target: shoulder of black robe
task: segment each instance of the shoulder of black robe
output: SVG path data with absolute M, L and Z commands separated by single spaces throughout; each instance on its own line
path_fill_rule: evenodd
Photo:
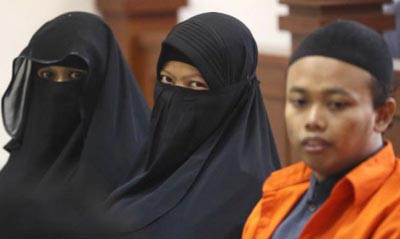
M 185 238 L 240 238 L 243 225 L 248 215 L 261 195 L 262 183 L 271 172 L 281 167 L 256 75 L 256 67 L 258 54 L 256 44 L 250 31 L 242 22 L 230 16 L 219 13 L 204 13 L 178 24 L 173 28 L 164 41 L 158 64 L 157 76 L 169 56 L 165 49 L 172 47 L 186 56 L 200 71 L 210 87 L 210 91 L 195 91 L 163 84 L 158 82 L 155 89 L 155 104 L 151 121 L 151 132 L 145 147 L 143 157 L 146 162 L 146 170 L 140 175 L 133 176 L 131 181 L 116 190 L 109 199 L 110 210 L 124 227 L 126 238 L 172 238 L 176 239 Z
M 2 112 L 4 125 L 12 140 L 6 147 L 10 152 L 10 158 L 0 173 L 0 238 L 76 238 L 84 238 L 85 233 L 96 232 L 94 214 L 84 213 L 97 208 L 113 189 L 122 183 L 132 169 L 140 164 L 136 157 L 149 126 L 150 111 L 110 29 L 100 17 L 88 13 L 78 12 L 71 12 L 62 15 L 44 24 L 33 36 L 28 45 L 14 61 L 12 80 L 2 99 Z M 88 76 L 84 81 L 56 83 L 39 79 L 36 75 L 36 70 L 40 66 L 63 62 L 72 58 L 83 60 L 88 68 Z M 68 60 L 74 66 L 75 61 Z

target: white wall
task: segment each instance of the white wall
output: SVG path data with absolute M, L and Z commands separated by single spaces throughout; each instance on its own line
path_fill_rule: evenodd
M 96 13 L 95 0 L 0 0 L 0 27 L 2 34 L 0 41 L 0 96 L 2 96 L 11 79 L 11 70 L 13 60 L 27 44 L 30 38 L 33 34 L 42 24 L 60 14 L 69 11 L 86 11 Z M 250 29 L 255 37 L 258 44 L 260 52 L 275 53 L 287 53 L 289 48 L 289 34 L 278 31 L 277 16 L 287 12 L 286 7 L 278 5 L 277 0 L 188 0 L 188 6 L 181 9 L 179 13 L 179 19 L 182 20 L 199 13 L 210 11 L 217 11 L 226 13 L 235 16 L 246 24 Z M 4 164 L 9 156 L 1 147 L 6 144 L 9 139 L 1 124 L 0 129 L 0 169 Z
M 182 20 L 189 18 L 191 16 L 204 12 L 213 11 L 222 12 L 234 16 L 246 24 L 252 32 L 257 42 L 259 48 L 259 52 L 265 53 L 282 54 L 289 54 L 290 44 L 290 36 L 288 32 L 280 31 L 278 25 L 278 16 L 287 14 L 288 10 L 286 6 L 278 3 L 278 0 L 188 0 L 188 6 L 181 9 L 179 13 L 179 19 Z
M 2 96 L 11 79 L 12 61 L 27 44 L 34 32 L 47 21 L 67 11 L 84 11 L 96 13 L 95 0 L 0 0 L 0 28 L 2 32 L 0 40 L 0 96 Z M 8 153 L 1 148 L 8 142 L 9 136 L 5 133 L 2 123 L 0 126 L 0 169 L 4 164 L 8 157 Z

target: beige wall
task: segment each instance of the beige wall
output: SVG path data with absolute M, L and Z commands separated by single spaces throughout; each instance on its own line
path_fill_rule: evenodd
M 234 16 L 244 22 L 251 30 L 257 42 L 260 52 L 264 53 L 285 54 L 289 53 L 290 45 L 290 35 L 286 32 L 279 31 L 278 26 L 278 16 L 286 14 L 288 11 L 287 7 L 278 3 L 278 0 L 188 0 L 188 7 L 182 8 L 179 13 L 179 17 L 181 20 L 202 12 L 215 11 L 226 13 Z

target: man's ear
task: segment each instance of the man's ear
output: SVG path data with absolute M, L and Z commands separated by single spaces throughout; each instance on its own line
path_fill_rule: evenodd
M 394 98 L 393 97 L 389 97 L 382 106 L 378 107 L 376 110 L 377 116 L 375 122 L 374 130 L 379 133 L 381 133 L 385 132 L 391 123 L 393 119 L 394 115 L 396 111 L 396 102 Z

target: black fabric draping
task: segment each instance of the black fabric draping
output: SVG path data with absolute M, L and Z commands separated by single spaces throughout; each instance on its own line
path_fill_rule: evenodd
M 136 155 L 142 145 L 149 126 L 150 112 L 135 79 L 121 53 L 118 45 L 110 29 L 100 17 L 88 13 L 78 12 L 70 12 L 62 15 L 44 24 L 33 36 L 28 45 L 14 61 L 12 81 L 4 95 L 2 103 L 3 123 L 12 140 L 6 147 L 11 156 L 0 173 L 0 238 L 101 238 L 100 233 L 108 231 L 100 206 L 111 191 L 124 182 L 129 172 L 140 165 Z M 79 59 L 87 65 L 88 75 L 83 81 L 52 82 L 38 78 L 36 72 L 40 66 L 59 64 L 74 67 L 83 65 L 72 59 Z
M 175 26 L 164 40 L 158 64 L 157 76 L 168 58 L 171 47 L 183 54 L 198 68 L 210 87 L 209 91 L 196 91 L 164 84 L 157 82 L 154 95 L 155 103 L 151 120 L 150 133 L 142 154 L 146 169 L 140 174 L 132 175 L 131 181 L 117 189 L 108 200 L 111 212 L 124 228 L 124 238 L 145 239 L 173 238 L 177 239 L 240 238 L 243 225 L 248 215 L 261 195 L 262 183 L 271 172 L 280 167 L 278 156 L 255 71 L 258 57 L 256 44 L 251 33 L 245 25 L 233 17 L 219 13 L 205 13 L 189 19 Z

